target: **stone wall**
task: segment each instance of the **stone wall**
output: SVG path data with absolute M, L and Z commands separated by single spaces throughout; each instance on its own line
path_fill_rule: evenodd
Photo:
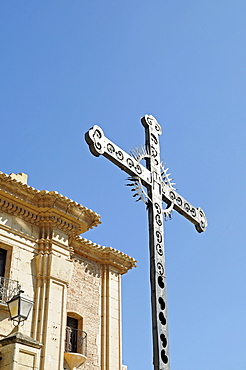
M 72 313 L 74 313 L 82 318 L 82 325 L 81 329 L 87 333 L 87 360 L 80 368 L 84 370 L 100 370 L 100 338 L 101 316 L 101 302 L 100 298 L 101 294 L 101 267 L 97 262 L 93 262 L 76 254 L 73 257 L 74 268 L 71 282 L 68 291 L 67 302 L 67 311 L 70 317 Z

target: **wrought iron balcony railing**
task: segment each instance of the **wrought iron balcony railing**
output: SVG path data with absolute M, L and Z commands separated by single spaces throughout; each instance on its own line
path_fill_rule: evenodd
M 3 304 L 4 304 L 20 291 L 21 287 L 18 281 L 13 280 L 5 278 L 0 276 L 0 303 Z
M 87 357 L 87 333 L 81 330 L 72 328 L 67 326 L 66 329 L 65 348 L 65 352 L 69 352 L 78 353 L 83 355 Z

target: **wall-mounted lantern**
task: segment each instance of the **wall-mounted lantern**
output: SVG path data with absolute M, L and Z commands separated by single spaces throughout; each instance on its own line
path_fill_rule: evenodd
M 10 314 L 11 320 L 13 320 L 14 326 L 18 325 L 22 322 L 23 322 L 27 319 L 29 315 L 34 302 L 28 297 L 23 294 L 25 292 L 21 289 L 20 292 L 7 302 Z

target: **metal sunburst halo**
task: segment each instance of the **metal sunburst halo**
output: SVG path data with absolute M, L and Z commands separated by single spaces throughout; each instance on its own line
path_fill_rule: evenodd
M 131 176 L 126 179 L 130 182 L 125 185 L 132 187 L 131 191 L 134 192 L 133 197 L 137 197 L 135 201 L 141 201 L 147 205 L 150 202 L 152 202 L 139 177 Z M 138 163 L 151 157 L 147 150 L 145 146 L 138 147 L 136 145 L 129 153 Z M 161 163 L 161 172 L 162 182 L 166 185 L 170 187 L 170 189 L 176 190 L 174 186 L 173 178 L 170 178 L 171 174 L 167 172 L 170 170 L 166 166 L 166 164 Z M 165 220 L 170 219 L 174 204 L 172 203 L 162 210 Z

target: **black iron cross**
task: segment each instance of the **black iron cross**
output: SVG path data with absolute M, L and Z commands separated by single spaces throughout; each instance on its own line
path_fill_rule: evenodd
M 153 356 L 154 370 L 169 370 L 170 368 L 168 333 L 165 264 L 164 249 L 164 238 L 163 215 L 168 215 L 174 209 L 194 224 L 199 233 L 205 231 L 207 224 L 207 220 L 205 215 L 201 208 L 195 208 L 181 196 L 176 191 L 167 177 L 160 159 L 160 153 L 159 136 L 162 132 L 161 127 L 153 116 L 146 115 L 140 120 L 145 128 L 146 139 L 145 148 L 140 155 L 130 155 L 106 138 L 102 130 L 99 126 L 94 126 L 85 134 L 85 138 L 93 155 L 98 156 L 103 155 L 127 173 L 131 178 L 132 183 L 136 185 L 137 190 L 141 197 L 140 191 L 143 184 L 147 189 L 146 198 L 148 207 L 149 231 L 150 267 L 152 315 L 153 349 Z M 143 158 L 146 160 L 146 167 L 140 163 Z M 167 208 L 163 210 L 163 202 L 167 203 Z

